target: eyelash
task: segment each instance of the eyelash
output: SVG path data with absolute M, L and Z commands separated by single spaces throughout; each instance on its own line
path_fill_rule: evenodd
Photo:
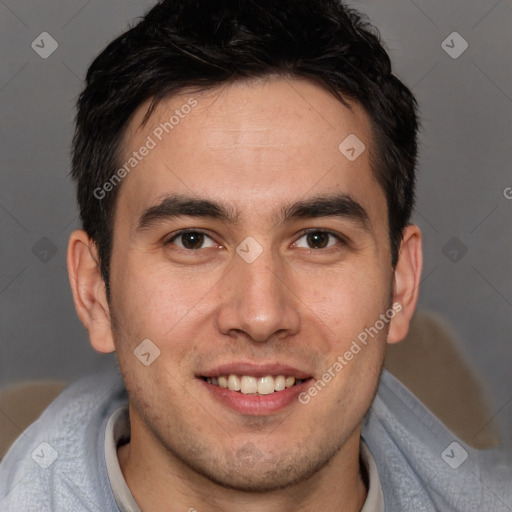
M 350 242 L 348 238 L 338 233 L 333 232 L 329 230 L 320 228 L 310 228 L 301 232 L 294 243 L 311 233 L 321 233 L 329 235 L 335 238 L 342 246 L 351 246 Z M 211 239 L 214 240 L 212 236 L 208 232 L 198 229 L 189 228 L 178 232 L 164 242 L 165 246 L 172 244 L 179 237 L 188 233 L 195 233 L 202 234 Z M 177 246 L 177 250 L 192 253 L 200 251 L 202 249 L 185 249 Z M 314 252 L 331 249 L 333 246 L 329 246 L 323 249 L 319 249 L 309 248 L 309 251 Z

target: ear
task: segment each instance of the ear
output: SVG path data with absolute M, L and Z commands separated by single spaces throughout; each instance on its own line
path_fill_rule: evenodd
M 76 230 L 71 234 L 68 246 L 67 259 L 68 272 L 75 306 L 79 317 L 89 334 L 91 344 L 96 351 L 103 353 L 113 352 L 115 348 L 112 333 L 109 306 L 106 296 L 106 288 L 100 272 L 99 258 L 96 245 L 83 230 Z
M 400 247 L 399 256 L 397 264 L 394 272 L 394 281 L 393 300 L 394 308 L 397 313 L 391 321 L 388 336 L 388 343 L 396 343 L 402 340 L 406 336 L 409 329 L 410 322 L 417 305 L 422 268 L 422 239 L 420 229 L 415 225 L 408 225 L 405 229 Z

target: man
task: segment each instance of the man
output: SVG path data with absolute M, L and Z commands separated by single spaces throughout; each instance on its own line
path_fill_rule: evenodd
M 508 475 L 490 453 L 478 453 L 454 438 L 407 390 L 382 369 L 386 344 L 403 340 L 416 305 L 422 264 L 420 230 L 408 222 L 414 200 L 417 122 L 414 97 L 391 72 L 389 59 L 378 39 L 358 15 L 334 0 L 208 2 L 177 0 L 158 3 L 141 22 L 110 44 L 91 66 L 78 106 L 72 174 L 76 181 L 83 228 L 70 236 L 68 266 L 76 309 L 97 352 L 116 352 L 120 369 L 71 384 L 12 448 L 1 465 L 1 510 L 16 511 L 271 511 L 509 511 L 511 502 L 505 484 Z

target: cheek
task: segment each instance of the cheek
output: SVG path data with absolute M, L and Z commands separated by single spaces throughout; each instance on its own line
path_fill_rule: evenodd
M 330 279 L 329 284 L 330 293 L 318 293 L 315 298 L 316 302 L 311 308 L 313 321 L 326 332 L 329 340 L 325 360 L 324 373 L 319 379 L 327 383 L 328 392 L 318 392 L 325 407 L 332 407 L 332 401 L 342 405 L 341 409 L 357 416 L 365 413 L 377 386 L 383 362 L 390 319 L 385 317 L 387 321 L 381 321 L 381 315 L 385 316 L 389 308 L 388 298 L 390 293 L 390 286 L 383 286 L 384 279 L 366 279 L 345 276 L 345 279 Z M 341 415 L 337 420 L 343 422 Z
M 164 262 L 159 263 L 146 257 L 134 254 L 125 260 L 122 265 L 118 265 L 116 274 L 112 280 L 112 302 L 114 307 L 116 322 L 120 328 L 120 334 L 124 340 L 123 347 L 118 348 L 132 350 L 143 340 L 148 338 L 157 344 L 163 355 L 172 343 L 173 360 L 179 360 L 191 349 L 192 329 L 201 329 L 201 323 L 206 321 L 216 289 L 215 285 L 216 279 L 214 275 L 195 276 L 187 269 L 173 269 Z
M 385 314 L 389 306 L 389 299 L 391 291 L 391 276 L 386 274 L 373 262 L 373 266 L 365 266 L 366 270 L 360 271 L 353 269 L 337 273 L 333 272 L 326 275 L 317 275 L 308 278 L 307 283 L 304 283 L 299 292 L 304 302 L 336 337 L 341 344 L 355 337 L 366 328 L 372 326 L 379 319 L 381 314 Z

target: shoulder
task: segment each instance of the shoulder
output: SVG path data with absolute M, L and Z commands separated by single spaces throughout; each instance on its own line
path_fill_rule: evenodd
M 387 510 L 396 510 L 474 512 L 485 510 L 504 510 L 504 503 L 512 503 L 512 497 L 509 483 L 512 479 L 512 468 L 500 453 L 490 450 L 476 450 L 459 439 L 439 420 L 404 386 L 384 369 L 377 394 L 363 424 L 362 435 L 376 462 L 383 490 Z
M 19 512 L 44 512 L 56 509 L 79 511 L 92 509 L 87 500 L 95 501 L 105 483 L 99 476 L 104 438 L 105 424 L 112 412 L 128 402 L 126 392 L 118 367 L 104 372 L 88 376 L 72 383 L 53 401 L 37 420 L 21 434 L 9 450 L 0 465 L 0 511 Z

